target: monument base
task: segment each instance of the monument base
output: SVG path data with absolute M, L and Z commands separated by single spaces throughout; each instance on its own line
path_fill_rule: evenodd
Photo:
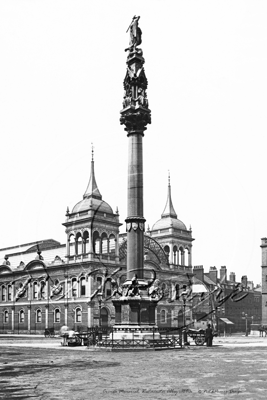
M 113 329 L 112 333 L 110 335 L 110 339 L 117 340 L 157 340 L 161 339 L 161 336 L 156 326 L 144 325 L 140 326 L 136 325 L 135 326 L 131 325 L 125 325 L 121 324 L 116 326 L 114 326 Z

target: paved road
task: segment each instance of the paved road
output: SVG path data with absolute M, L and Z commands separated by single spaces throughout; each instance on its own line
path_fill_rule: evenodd
M 25 337 L 16 337 L 8 338 L 0 335 L 0 399 L 32 399 L 53 400 L 57 399 L 74 400 L 114 399 L 118 400 L 147 399 L 267 399 L 267 338 L 251 337 L 238 337 L 216 338 L 212 348 L 192 346 L 183 349 L 149 352 L 132 352 L 126 353 L 94 352 L 88 351 L 85 347 L 73 348 L 61 348 L 59 339 L 49 339 Z

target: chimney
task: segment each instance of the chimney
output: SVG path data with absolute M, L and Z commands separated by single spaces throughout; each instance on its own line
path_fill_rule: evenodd
M 229 279 L 232 283 L 235 283 L 236 279 L 236 276 L 234 272 L 230 272 Z
M 216 284 L 217 284 L 217 269 L 214 265 L 213 268 L 211 265 L 209 272 L 209 276 L 212 281 Z
M 204 282 L 204 270 L 203 265 L 198 265 L 200 266 L 194 266 L 193 269 L 193 273 L 197 279 L 198 279 L 202 282 Z
M 227 271 L 226 266 L 221 266 L 220 271 L 220 283 L 224 283 L 223 284 L 227 282 Z
M 243 277 L 242 275 L 241 282 L 243 284 L 244 288 L 247 288 L 247 275 L 244 275 Z

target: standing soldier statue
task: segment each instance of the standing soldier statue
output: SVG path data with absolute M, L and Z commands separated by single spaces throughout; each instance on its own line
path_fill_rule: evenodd
M 130 29 L 130 37 L 129 48 L 125 49 L 125 51 L 130 50 L 130 51 L 135 50 L 136 46 L 140 45 L 142 43 L 142 39 L 141 38 L 142 32 L 138 25 L 138 22 L 140 18 L 140 16 L 136 17 L 137 16 L 134 16 L 131 23 L 126 32 L 127 33 Z

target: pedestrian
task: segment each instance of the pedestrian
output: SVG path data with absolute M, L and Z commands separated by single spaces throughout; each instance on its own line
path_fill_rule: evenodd
M 205 332 L 205 336 L 207 347 L 211 347 L 212 345 L 213 336 L 213 332 L 210 324 L 208 324 L 208 326 Z

